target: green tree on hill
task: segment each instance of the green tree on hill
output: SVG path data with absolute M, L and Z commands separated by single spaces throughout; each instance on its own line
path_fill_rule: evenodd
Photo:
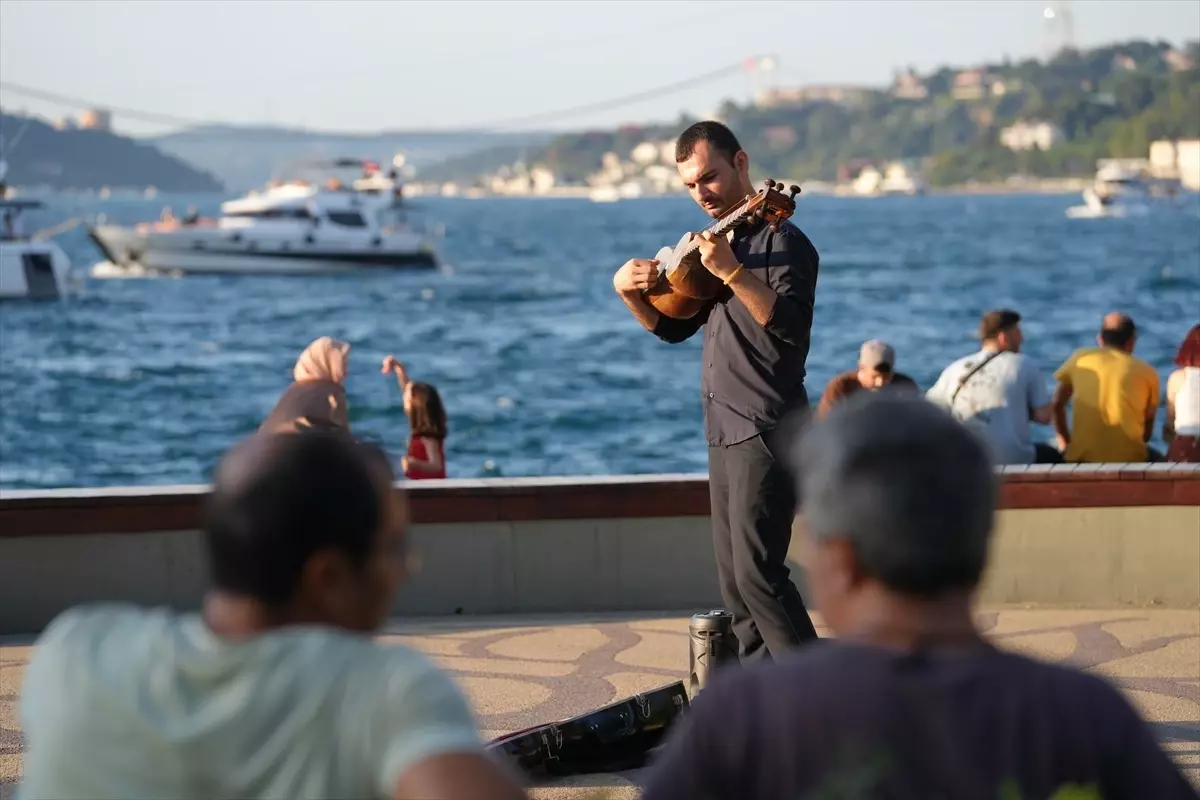
M 809 102 L 797 105 L 765 108 L 726 102 L 718 112 L 752 154 L 757 173 L 790 180 L 835 179 L 839 166 L 858 160 L 926 159 L 934 184 L 958 183 L 969 180 L 1001 180 L 1016 173 L 1045 177 L 1092 175 L 1097 159 L 1112 156 L 1146 157 L 1150 142 L 1162 138 L 1200 137 L 1200 69 L 1173 71 L 1168 43 L 1134 41 L 1083 51 L 1065 50 L 1045 64 L 1033 59 L 981 66 L 986 76 L 982 98 L 959 100 L 953 94 L 958 68 L 944 67 L 923 78 L 929 96 L 921 100 L 896 98 L 887 91 L 864 89 L 853 103 Z M 671 139 L 689 120 L 681 120 L 679 125 L 559 136 L 544 150 L 529 153 L 528 163 L 550 164 L 567 182 L 580 182 L 598 169 L 604 152 L 615 152 L 623 158 L 643 139 Z M 1059 126 L 1067 140 L 1047 152 L 1014 153 L 999 145 L 999 131 L 1019 120 L 1044 120 Z M 445 164 L 437 173 L 445 179 L 475 178 L 478 161 Z M 1200 65 L 1200 42 L 1192 42 L 1183 50 Z

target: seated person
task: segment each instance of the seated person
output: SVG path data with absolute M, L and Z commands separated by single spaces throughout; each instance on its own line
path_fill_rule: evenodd
M 1178 368 L 1168 376 L 1166 392 L 1166 417 L 1163 427 L 1163 436 L 1168 444 L 1167 460 L 1173 462 L 1200 463 L 1200 323 L 1191 329 L 1178 350 L 1174 363 Z
M 1114 312 L 1105 316 L 1097 339 L 1098 347 L 1076 350 L 1054 375 L 1058 383 L 1053 400 L 1054 423 L 1060 448 L 1067 462 L 1115 463 L 1160 461 L 1162 456 L 1148 448 L 1147 443 L 1152 437 L 1160 390 L 1159 376 L 1152 366 L 1133 356 L 1137 333 L 1134 321 L 1127 315 Z M 1068 427 L 1066 410 L 1069 402 L 1072 406 L 1072 424 Z
M 915 381 L 907 375 L 894 371 L 896 357 L 894 349 L 884 341 L 876 339 L 865 342 L 861 348 L 857 369 L 843 373 L 830 380 L 818 404 L 817 415 L 824 416 L 839 402 L 860 390 L 877 391 L 885 387 L 893 387 L 916 393 L 920 391 Z
M 923 399 L 889 393 L 860 393 L 812 424 L 793 453 L 806 548 L 805 568 L 817 607 L 837 636 L 760 667 L 715 672 L 652 765 L 643 800 L 796 800 L 800 798 L 1103 798 L 1107 800 L 1193 800 L 1197 796 L 1125 697 L 1101 677 L 994 648 L 975 627 L 971 605 L 985 568 L 999 490 L 985 445 L 946 412 Z
M 316 428 L 349 431 L 348 404 L 344 384 L 348 369 L 349 344 L 326 337 L 319 337 L 302 352 L 293 370 L 294 381 L 283 394 L 259 429 L 264 432 L 280 432 Z
M 401 644 L 378 645 L 371 636 L 385 621 L 405 572 L 407 510 L 385 455 L 340 433 L 306 431 L 289 435 L 255 435 L 230 451 L 218 468 L 203 530 L 213 585 L 198 614 L 106 603 L 61 614 L 38 640 L 27 671 L 20 705 L 27 742 L 21 795 L 25 800 L 203 798 L 442 798 L 446 800 L 517 800 L 525 795 L 486 754 L 465 698 L 449 677 L 424 655 Z
M 980 322 L 979 333 L 982 347 L 978 352 L 955 361 L 946 368 L 925 397 L 946 409 L 981 436 L 990 449 L 997 464 L 1059 463 L 1062 459 L 1061 453 L 1049 444 L 1031 442 L 1030 420 L 1049 425 L 1052 418 L 1052 407 L 1041 372 L 1029 357 L 1019 352 L 1023 341 L 1019 314 L 1013 310 L 1001 309 L 986 313 Z

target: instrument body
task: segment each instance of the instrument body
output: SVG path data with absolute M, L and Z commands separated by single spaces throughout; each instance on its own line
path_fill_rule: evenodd
M 679 681 L 566 720 L 513 733 L 490 742 L 487 749 L 500 754 L 521 771 L 533 777 L 556 776 L 627 770 L 644 765 L 653 749 L 660 746 L 667 731 L 689 705 L 688 695 L 683 683 Z
M 648 303 L 665 316 L 675 319 L 688 319 L 695 316 L 719 294 L 723 287 L 722 281 L 706 269 L 701 262 L 698 249 L 699 237 L 688 232 L 674 248 L 663 247 L 656 256 L 659 263 L 659 282 L 642 293 Z M 754 220 L 763 220 L 777 230 L 780 223 L 792 216 L 795 210 L 794 196 L 800 191 L 798 186 L 789 186 L 790 196 L 783 193 L 783 184 L 768 179 L 764 188 L 727 211 L 706 230 L 722 237 L 742 224 Z

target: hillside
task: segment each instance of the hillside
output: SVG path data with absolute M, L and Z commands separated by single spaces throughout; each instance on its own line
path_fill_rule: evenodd
M 834 180 L 840 169 L 855 162 L 906 159 L 923 161 L 931 183 L 944 184 L 1004 178 L 1017 173 L 1048 177 L 1092 175 L 1098 157 L 1146 156 L 1150 140 L 1200 136 L 1200 44 L 1192 43 L 1181 53 L 1167 44 L 1134 41 L 1080 52 L 1066 51 L 1047 63 L 1034 60 L 987 65 L 970 70 L 946 67 L 925 76 L 906 71 L 890 88 L 812 87 L 779 91 L 754 105 L 723 104 L 719 115 L 738 135 L 760 174 L 807 180 Z M 562 182 L 581 183 L 599 168 L 605 151 L 626 156 L 637 142 L 674 137 L 689 120 L 681 120 L 677 126 L 575 134 L 556 137 L 543 148 L 526 154 L 525 163 L 553 168 Z M 1000 130 L 1020 120 L 1047 121 L 1061 132 L 1062 140 L 1049 149 L 1014 152 L 999 144 Z M 424 174 L 430 180 L 470 180 L 511 161 L 509 153 L 499 150 L 448 161 Z
M 205 126 L 159 136 L 149 140 L 158 148 L 217 176 L 234 192 L 259 187 L 270 179 L 288 171 L 301 161 L 338 157 L 365 158 L 389 164 L 397 152 L 404 151 L 407 163 L 419 172 L 426 166 L 465 154 L 499 146 L 518 148 L 539 146 L 549 140 L 551 135 L 537 132 L 497 133 L 470 131 L 394 131 L 371 134 L 353 134 L 266 127 L 252 128 Z
M 18 186 L 47 186 L 55 189 L 144 188 L 152 185 L 162 191 L 193 192 L 219 192 L 224 188 L 215 178 L 147 144 L 108 132 L 96 130 L 58 130 L 37 119 L 0 113 L 0 128 L 6 139 L 7 183 Z

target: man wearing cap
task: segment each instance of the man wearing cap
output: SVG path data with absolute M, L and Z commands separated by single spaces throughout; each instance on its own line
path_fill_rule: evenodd
M 919 388 L 912 378 L 894 370 L 896 358 L 894 348 L 882 340 L 874 339 L 864 343 L 861 348 L 857 369 L 840 374 L 829 381 L 818 405 L 817 416 L 824 417 L 837 404 L 847 397 L 861 390 L 875 391 L 888 387 L 919 392 Z
M 1023 340 L 1019 313 L 1009 309 L 998 309 L 985 313 L 978 328 L 982 347 L 978 352 L 957 360 L 948 366 L 927 394 L 928 399 L 946 409 L 976 432 L 988 446 L 996 464 L 1060 463 L 1062 454 L 1050 444 L 1031 441 L 1030 421 L 1049 425 L 1052 415 L 1052 407 L 1041 372 L 1029 357 L 1019 353 Z

